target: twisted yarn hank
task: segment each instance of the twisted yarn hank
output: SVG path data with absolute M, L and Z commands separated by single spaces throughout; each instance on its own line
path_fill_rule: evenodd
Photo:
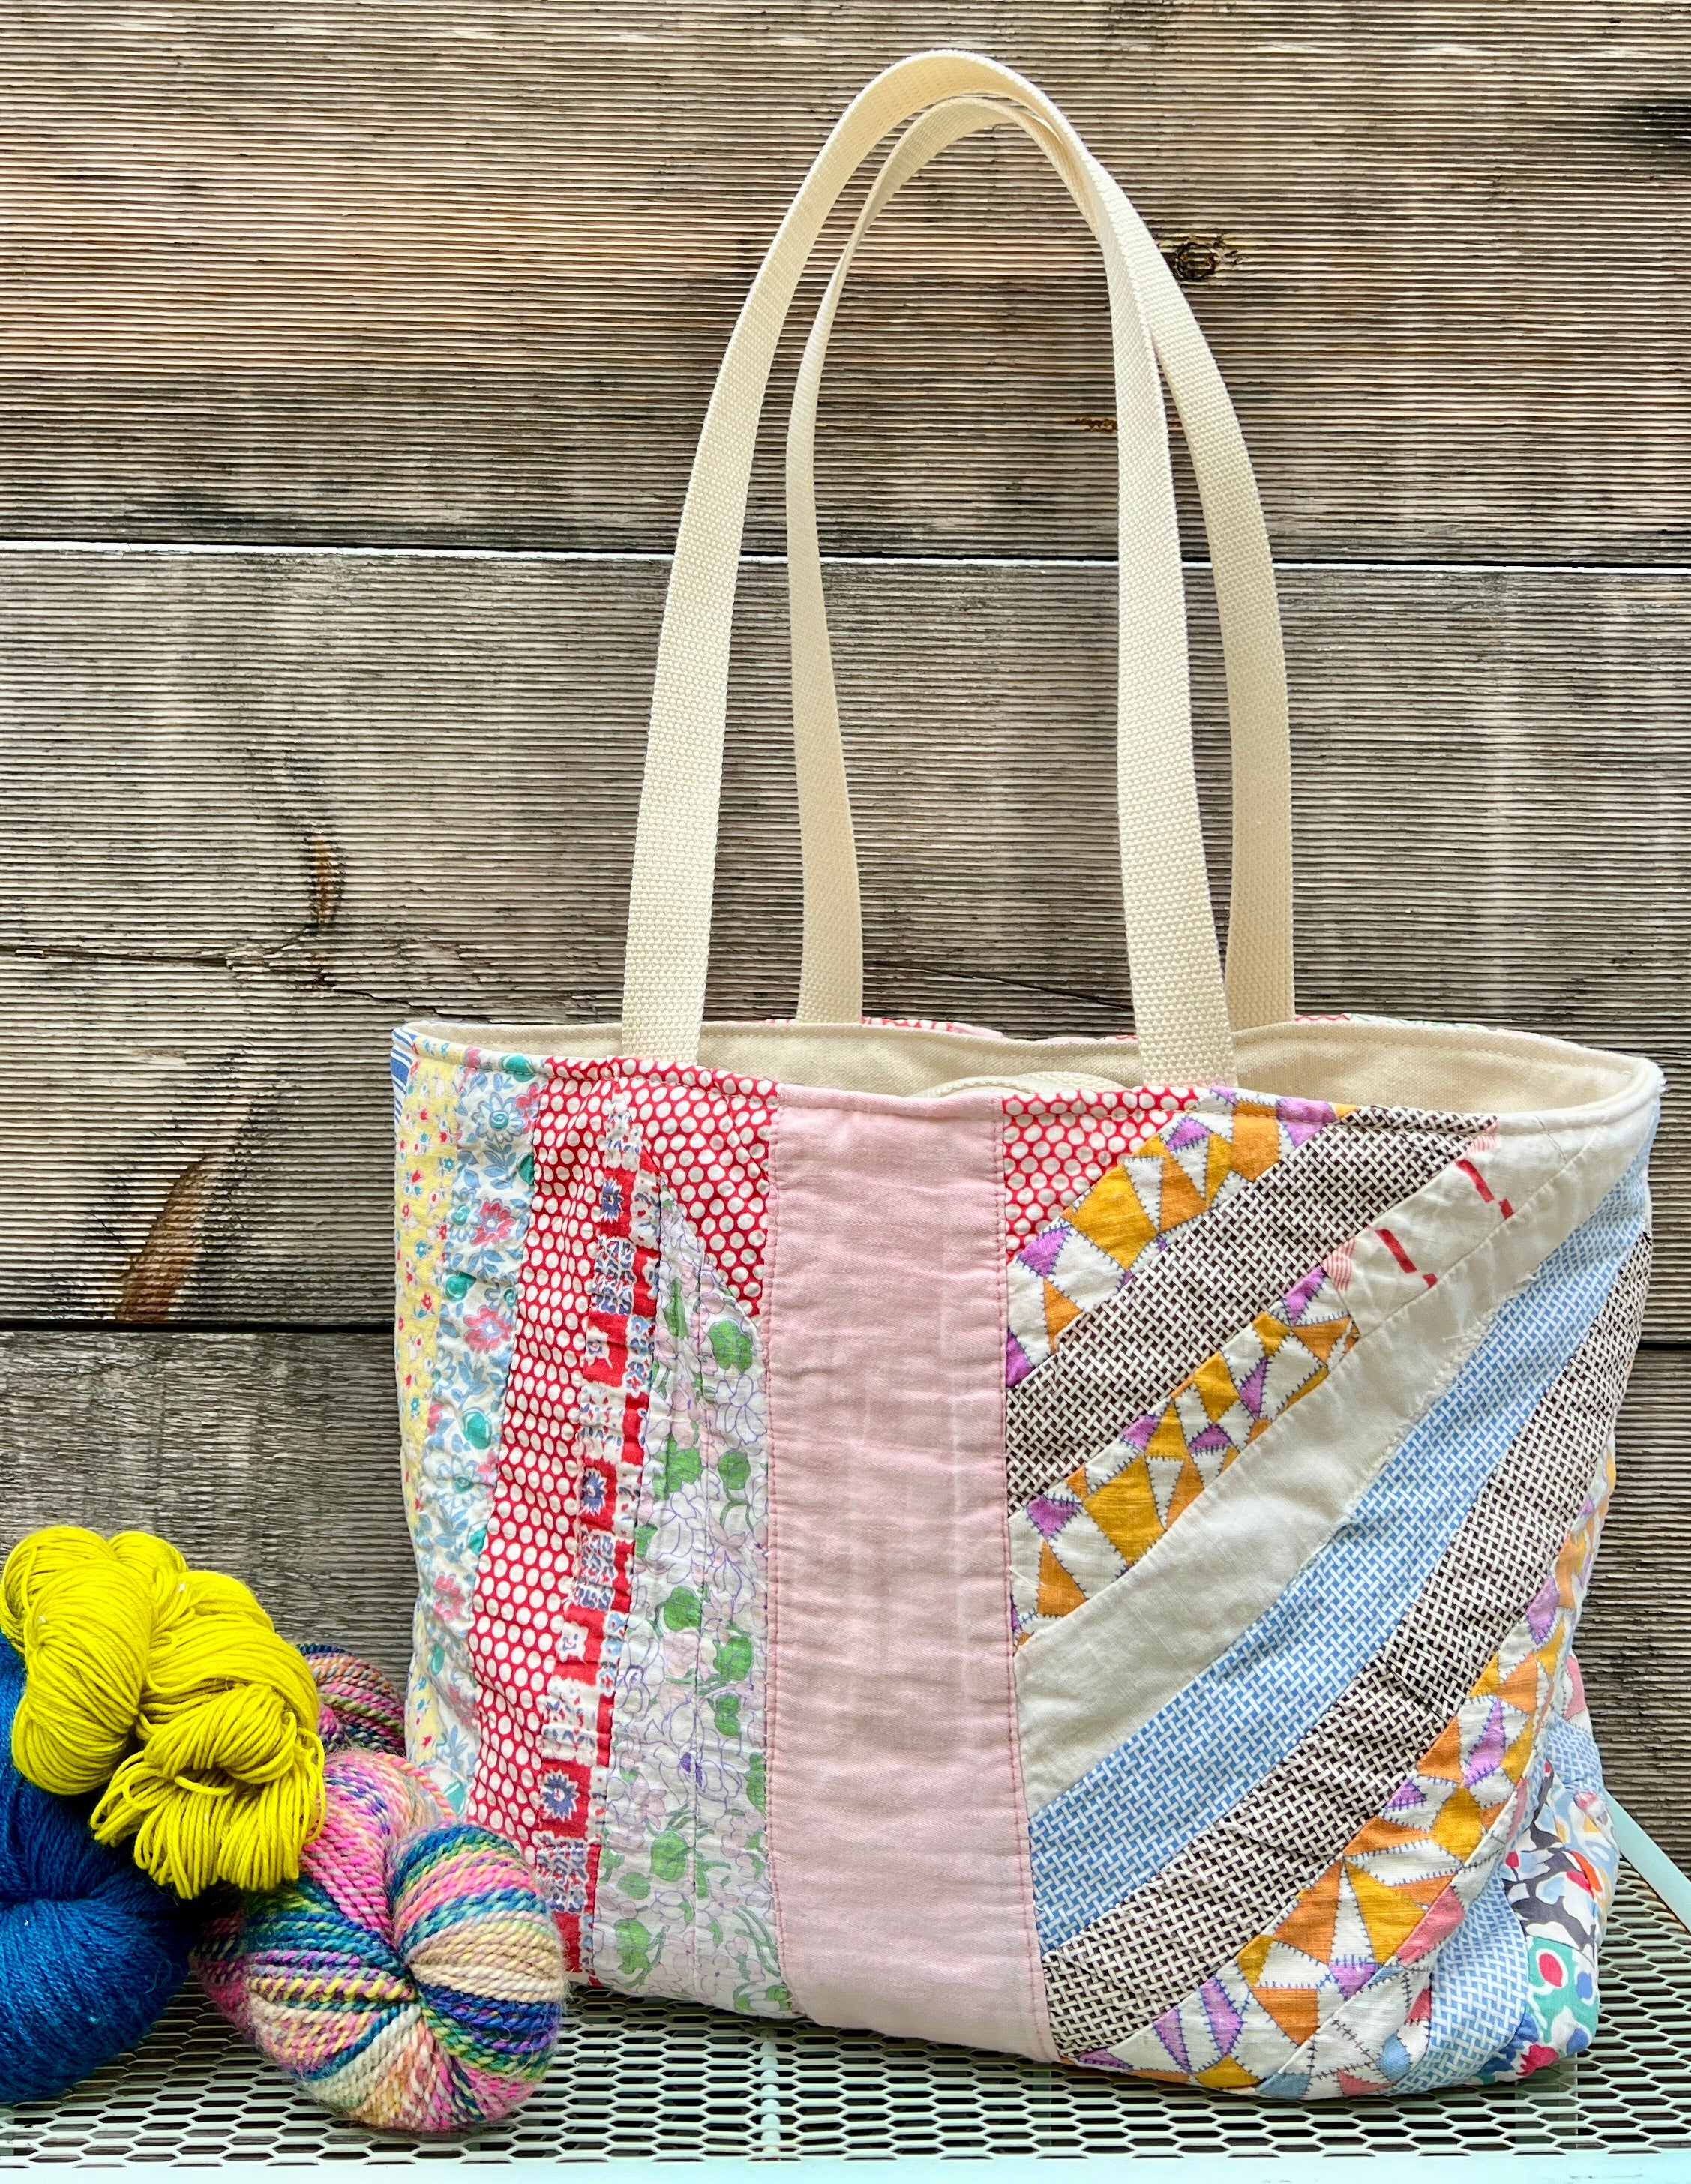
M 3 1753 L 25 1683 L 22 1660 L 9 1644 L 0 1642 L 0 2107 L 53 2098 L 144 2037 L 182 1981 L 188 1963 L 188 1930 L 181 1907 L 136 1869 L 128 1857 L 95 1842 L 81 1809 L 27 1781 Z
M 397 1689 L 381 1671 L 353 1653 L 330 1644 L 308 1644 L 300 1649 L 312 1671 L 320 1699 L 319 1730 L 326 1750 L 353 1746 L 404 1756 L 404 1705 Z
M 267 1890 L 298 1875 L 302 1848 L 321 1819 L 324 1778 L 316 1685 L 302 1655 L 281 1637 L 249 1590 L 221 1573 L 191 1570 L 173 1546 L 142 1531 L 103 1536 L 75 1527 L 51 1527 L 30 1535 L 14 1550 L 0 1578 L 0 1631 L 22 1651 L 27 1681 L 11 1725 L 11 1750 L 19 1771 L 42 1788 L 66 1796 L 103 1789 L 91 1821 L 96 1840 L 109 1845 L 133 1837 L 136 1864 L 186 1898 L 223 1880 L 243 1889 Z
M 367 2126 L 430 2137 L 459 2131 L 509 2113 L 544 2075 L 564 2015 L 565 1970 L 555 1924 L 515 1849 L 492 1831 L 453 1821 L 443 1802 L 417 1770 L 390 1753 L 348 1747 L 331 1752 L 326 1765 L 326 1821 L 305 1852 L 298 1880 L 208 1923 L 194 1959 L 203 1985 L 220 2009 L 278 2064 L 327 2105 Z

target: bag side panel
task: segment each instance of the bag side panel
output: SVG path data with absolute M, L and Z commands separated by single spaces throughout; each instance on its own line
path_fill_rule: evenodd
M 1017 1577 L 1021 1694 L 1045 1966 L 1057 2044 L 1076 2059 L 1296 2098 L 1510 2074 L 1577 2048 L 1594 2007 L 1605 1822 L 1595 1780 L 1573 1780 L 1565 1763 L 1568 1647 L 1608 1486 L 1610 1438 L 1637 1333 L 1648 1266 L 1645 1111 L 1615 1129 L 1568 1138 L 1487 1128 L 1316 1265 L 1321 1296 L 1263 1297 L 1242 1333 L 1129 1423 L 1127 1458 L 1204 1474 L 1112 1559 L 1035 1599 L 1052 1540 L 1122 1468 L 1116 1453 L 1076 1446 L 1066 1496 L 1037 1495 L 1026 1509 L 1047 1557 Z M 1299 1497 L 1299 1462 L 1374 1429 L 1376 1407 L 1344 1417 L 1392 1362 L 1425 1388 L 1327 1518 Z M 1538 1873 L 1562 1921 L 1594 1905 L 1578 1936 L 1559 1935 L 1538 2002 L 1526 2003 Z M 1296 1350 L 1302 1324 L 1287 1303 L 1316 1302 L 1314 1356 L 1284 1373 L 1290 1400 L 1264 1403 L 1277 1354 Z M 1132 1344 L 1130 1282 L 1111 1286 L 1130 1373 L 1143 1374 L 1158 1346 Z M 1153 1602 L 1204 1629 L 1188 1668 L 1178 1630 L 1143 1612 Z M 1488 1997 L 1482 2013 L 1455 2005 L 1464 1977 Z M 1482 1931 L 1505 1937 L 1508 1959 L 1478 1953 Z M 1448 1950 L 1451 1968 L 1442 2014 L 1434 1965 Z M 1180 1239 L 1188 1253 L 1205 1225 L 1203 1208 Z M 1117 1702 L 1099 1674 L 1112 1661 Z

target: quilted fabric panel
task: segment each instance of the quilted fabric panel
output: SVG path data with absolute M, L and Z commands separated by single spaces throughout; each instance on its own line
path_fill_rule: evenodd
M 1181 1095 L 1168 1089 L 1062 1101 L 1006 1097 L 1007 1181 L 1012 1224 L 1020 1206 L 1016 1182 L 1033 1164 L 1021 1144 L 1061 1149 L 1055 1161 L 1044 1152 L 1038 1171 L 1073 1176 L 1071 1113 L 1093 1124 L 1083 1142 L 1093 1155 L 1071 1204 L 1015 1251 L 1009 1276 L 1006 1384 L 1015 1388 L 1054 1356 L 1060 1337 L 1079 1318 L 1116 1293 L 1176 1228 L 1214 1209 L 1332 1120 L 1338 1111 L 1321 1102 L 1253 1099 L 1218 1089 Z M 1096 1158 L 1099 1141 L 1113 1124 L 1115 1159 L 1105 1167 Z
M 1268 1925 L 1143 2029 L 1080 2058 L 1087 2062 L 1191 2079 L 1217 2090 L 1258 2090 L 1272 2098 L 1301 2098 L 1382 2091 L 1414 2074 L 1423 2086 L 1470 2076 L 1485 2059 L 1488 2025 L 1434 2024 L 1435 1958 L 1523 1845 L 1531 1846 L 1537 1818 L 1561 1803 L 1548 1733 L 1613 1476 L 1607 1449 L 1553 1564 L 1449 1720 L 1322 1871 Z M 1522 1925 L 1516 1918 L 1486 1925 L 1490 1947 L 1524 1997 Z M 1482 2035 L 1478 2054 L 1464 2044 L 1474 2030 Z
M 465 1809 L 517 1838 L 550 1896 L 576 1975 L 640 1992 L 1020 2048 L 1294 2098 L 1523 2075 L 1590 2037 L 1610 1841 L 1567 1652 L 1644 1275 L 1643 1158 L 1647 1117 L 1572 1128 L 1235 1094 L 963 1095 L 986 1148 L 888 1191 L 898 1161 L 848 1145 L 818 1164 L 793 1335 L 784 1329 L 771 1169 L 786 1095 L 759 1080 L 615 1061 L 545 1063 L 523 1084 L 453 1082 L 454 1055 L 398 1050 L 407 1489 L 432 1524 L 427 1689 L 440 1761 L 473 1781 Z M 782 1671 L 765 1552 L 767 1490 L 782 1462 L 827 1492 L 787 1534 L 787 1602 L 811 1596 L 813 1658 L 784 1702 L 815 1716 L 809 1828 L 833 1896 L 780 1864 Z M 987 1607 L 960 1611 L 981 1569 L 956 1574 L 964 1477 L 988 1480 Z M 1039 1163 L 1044 1106 L 1061 1107 L 1069 1214 L 1016 1233 L 1053 1183 Z M 835 1786 L 840 1695 L 859 1698 L 873 1794 Z M 887 1126 L 925 1104 L 804 1091 L 792 1099 Z M 1005 1479 L 1024 1490 L 1010 1508 L 1015 1633 L 1004 1618 Z M 936 1725 L 995 1723 L 942 1763 Z M 829 1278 L 847 1230 L 862 1284 Z
M 604 1794 L 591 1962 L 599 1983 L 626 1991 L 695 2000 L 754 2015 L 791 2015 L 793 2007 L 782 1976 L 765 1841 L 766 1535 L 767 1437 L 762 1345 L 758 1324 L 727 1290 L 668 1190 L 661 1197 L 652 1379 L 633 1538 L 630 1601 L 620 1654 Z
M 1320 1602 L 1310 1589 L 1317 1566 L 1360 1572 L 1321 1626 L 1309 1625 L 1310 1655 L 1271 1653 L 1261 1698 L 1270 1723 L 1284 1677 L 1331 1677 L 1334 1694 L 1406 1603 L 1390 1569 L 1371 1574 L 1362 1548 L 1408 1560 L 1406 1574 L 1436 1555 L 1484 1471 L 1566 1357 L 1547 1354 L 1541 1380 L 1505 1362 L 1455 1392 L 1466 1366 L 1484 1346 L 1499 1306 L 1576 1234 L 1633 1155 L 1640 1172 L 1648 1115 L 1625 1129 L 1574 1139 L 1549 1156 L 1544 1181 L 1430 1284 L 1412 1284 L 1405 1301 L 1357 1343 L 1342 1367 L 1255 1440 L 1125 1575 L 1021 1647 L 1016 1656 L 1023 1767 L 1031 1806 L 1037 1814 L 1117 1752 L 1154 1752 L 1143 1740 L 1152 1721 L 1227 1688 L 1227 1666 L 1280 1616 Z M 1610 1237 L 1568 1288 L 1572 1330 L 1594 1312 L 1632 1240 L 1627 1228 L 1599 1224 L 1589 1238 Z M 1352 1521 L 1359 1509 L 1379 1513 L 1366 1540 L 1356 1539 Z M 1187 1796 L 1193 1778 L 1177 1769 L 1172 1796 Z M 1427 1435 L 1436 1429 L 1449 1452 L 1429 1452 Z M 1443 1515 L 1429 1532 L 1428 1490 Z M 1532 1340 L 1509 1322 L 1510 1343 Z
M 1410 1763 L 1425 1715 L 1395 1712 L 1404 1675 L 1450 1692 L 1441 1720 L 1518 1609 L 1555 1543 L 1562 1535 L 1611 1429 L 1636 1339 L 1647 1262 L 1639 1177 L 1633 1174 L 1498 1315 L 1450 1389 L 1408 1436 L 1342 1526 L 1217 1663 L 1034 1819 L 1035 1871 L 1048 1967 L 1102 1953 L 1135 1986 L 1134 2010 L 1153 2015 L 1214 1955 L 1212 1919 L 1249 1918 L 1250 1891 L 1273 1886 L 1274 1844 L 1318 1869 L 1343 1839 L 1349 1815 L 1322 1752 L 1299 1765 L 1299 1747 L 1337 1708 L 1337 1736 L 1368 1780 Z M 1248 1786 L 1266 1785 L 1260 1803 L 1227 1826 Z M 1385 1649 L 1378 1681 L 1387 1712 L 1371 1703 L 1370 1663 Z M 1549 1535 L 1523 1573 L 1516 1558 Z M 1106 1919 L 1109 1940 L 1079 1938 Z M 1464 1643 L 1481 1648 L 1465 1665 Z
M 417 1507 L 421 1457 L 432 1396 L 444 1246 L 457 1162 L 459 1096 L 464 1075 L 455 1060 L 403 1031 L 396 1035 L 392 1058 L 395 1114 L 396 1366 L 399 1395 L 402 1473 L 410 1514 Z
M 1284 1296 L 1329 1252 L 1357 1235 L 1459 1156 L 1474 1135 L 1475 1120 L 1367 1107 L 1330 1117 L 1289 1150 L 1268 1157 L 1280 1137 L 1271 1111 L 1242 1103 L 1261 1137 L 1247 1175 L 1215 1150 L 1199 1149 L 1217 1185 L 1204 1200 L 1178 1163 L 1170 1162 L 1185 1187 L 1176 1196 L 1185 1217 L 1138 1251 L 1131 1276 L 1065 1330 L 1049 1362 L 1010 1389 L 1006 1403 L 1010 1506 L 1021 1507 L 1114 1445 L 1130 1423 L 1152 1409 L 1272 1300 Z M 1206 1149 L 1227 1142 L 1205 1132 Z M 1182 1121 L 1199 1128 L 1195 1112 Z
M 533 1201 L 518 1292 L 518 1326 L 509 1379 L 497 1482 L 469 1641 L 477 1684 L 478 1762 L 466 1815 L 500 1829 L 526 1850 L 554 1908 L 571 1970 L 587 1974 L 622 1644 L 631 1600 L 654 1342 L 660 1195 L 668 1187 L 729 1290 L 748 1315 L 760 1301 L 771 1086 L 691 1067 L 658 1070 L 618 1060 L 555 1062 L 535 1117 Z
M 1024 1803 L 1015 1762 L 1014 1683 L 1004 1585 L 1002 1152 L 997 1100 L 981 1092 L 930 1102 L 878 1100 L 789 1086 L 782 1092 L 774 1152 L 775 1242 L 767 1289 L 773 1682 L 770 1724 L 770 1837 L 785 1977 L 799 2008 L 824 2022 L 1052 2058 L 1040 1989 Z
M 476 1685 L 467 1641 L 497 1468 L 505 1387 L 515 1334 L 516 1283 L 527 1226 L 532 1174 L 531 1128 L 545 1072 L 520 1056 L 500 1057 L 471 1048 L 459 1059 L 403 1034 L 396 1052 L 396 1082 L 414 1080 L 418 1054 L 427 1063 L 439 1162 L 450 1176 L 442 1217 L 430 1240 L 431 1352 L 426 1401 L 415 1360 L 403 1412 L 421 1428 L 420 1445 L 408 1435 L 408 1507 L 420 1582 L 407 1710 L 407 1750 L 456 1811 L 462 1811 L 476 1766 Z M 430 1118 L 401 1110 L 401 1139 L 417 1137 Z
M 1011 1516 L 1012 1601 L 1019 1642 L 1083 1603 L 1136 1563 L 1244 1448 L 1340 1362 L 1358 1331 L 1325 1268 L 1318 1267 L 1262 1312 L 1173 1390 L 1162 1407 L 1131 1422 L 1110 1447 Z
M 1246 1449 L 1274 1430 L 1277 1420 L 1343 1367 L 1360 1341 L 1387 1323 L 1404 1304 L 1435 1285 L 1566 1162 L 1555 1139 L 1538 1132 L 1499 1139 L 1489 1124 L 1419 1190 L 1386 1210 L 1360 1234 L 1345 1239 L 1281 1295 L 1272 1299 L 1201 1365 L 1063 1481 L 1010 1514 L 1012 1595 L 1019 1639 L 1026 1641 L 1102 1591 L 1139 1560 Z
M 1012 1262 L 1011 1284 L 1021 1280 L 1014 1269 L 1025 1248 L 1054 1227 L 1065 1234 L 1074 1233 L 1067 1210 L 1082 1202 L 1115 1162 L 1141 1152 L 1183 1112 L 1203 1103 L 1199 1089 L 1143 1086 L 1106 1092 L 1093 1089 L 1063 1095 L 1027 1092 L 1005 1095 L 1002 1100 L 1005 1244 Z M 1019 1377 L 1013 1313 L 1006 1364 L 1012 1377 Z M 1035 1283 L 1036 1315 L 1044 1310 L 1043 1284 Z M 1023 1352 L 1030 1366 L 1037 1357 L 1041 1337 L 1035 1335 L 1033 1352 Z M 1027 1268 L 1037 1273 L 1037 1252 Z

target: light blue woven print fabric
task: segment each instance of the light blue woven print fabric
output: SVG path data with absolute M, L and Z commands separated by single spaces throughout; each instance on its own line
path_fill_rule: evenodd
M 1572 1791 L 1589 1790 L 1601 1793 L 1605 1787 L 1599 1748 L 1584 1716 L 1572 1721 L 1560 1714 L 1549 1724 L 1547 1747 L 1558 1779 Z
M 1427 2052 L 1399 2082 L 1397 2091 L 1409 2094 L 1467 2081 L 1512 2038 L 1527 2008 L 1527 1941 L 1506 1893 L 1506 1875 L 1500 1866 L 1439 1953 L 1433 1970 L 1432 2017 Z
M 1158 1713 L 1037 1816 L 1031 1826 L 1037 1923 L 1043 1952 L 1067 1942 L 1163 1868 L 1271 1769 L 1338 1699 L 1391 1632 L 1447 1547 L 1486 1478 L 1578 1348 L 1643 1230 L 1648 1207 L 1644 1157 L 1495 1317 L 1482 1341 L 1447 1391 L 1395 1452 L 1343 1526 L 1241 1640 Z

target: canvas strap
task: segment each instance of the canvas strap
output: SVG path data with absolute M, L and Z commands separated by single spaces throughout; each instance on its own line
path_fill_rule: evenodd
M 1132 273 L 1158 359 L 1179 414 L 1195 472 L 1210 549 L 1227 675 L 1232 744 L 1232 856 L 1226 994 L 1235 1030 L 1288 1020 L 1294 1015 L 1289 736 L 1283 656 L 1271 550 L 1245 445 L 1221 377 L 1176 280 L 1138 214 L 1121 199 L 1132 246 Z M 821 577 L 814 480 L 817 402 L 832 325 L 855 254 L 872 224 L 899 190 L 954 141 L 1010 122 L 1022 128 L 1046 154 L 1083 211 L 1087 203 L 1065 142 L 1037 117 L 1006 102 L 962 97 L 931 109 L 913 124 L 882 165 L 819 305 L 798 375 L 787 438 L 787 531 L 795 748 L 804 882 L 804 964 L 798 1014 L 804 1022 L 857 1022 L 862 1016 L 862 937 L 858 876 Z M 1105 170 L 1095 169 L 1099 188 L 1121 195 Z
M 1042 121 L 1068 153 L 1065 174 L 1103 249 L 1110 298 L 1115 378 L 1121 537 L 1119 553 L 1118 796 L 1124 910 L 1142 1067 L 1148 1078 L 1177 1083 L 1232 1081 L 1232 1034 L 1207 889 L 1193 763 L 1181 554 L 1159 376 L 1133 272 L 1134 224 L 1123 199 L 1052 102 L 1014 72 L 978 55 L 936 51 L 894 64 L 865 88 L 837 123 L 785 218 L 743 306 L 706 414 L 678 533 L 660 639 L 631 897 L 621 1050 L 655 1061 L 695 1059 L 704 1015 L 733 604 L 758 420 L 781 328 L 816 236 L 852 172 L 880 138 L 918 112 L 950 98 L 978 95 L 1011 100 Z

